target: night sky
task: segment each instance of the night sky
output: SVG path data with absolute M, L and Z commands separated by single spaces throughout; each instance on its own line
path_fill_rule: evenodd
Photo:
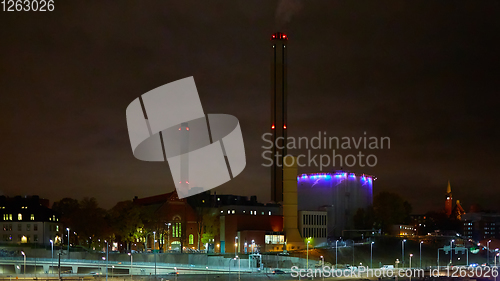
M 485 208 L 498 209 L 499 134 L 500 39 L 500 1 L 219 1 L 104 1 L 56 0 L 54 12 L 0 12 L 0 192 L 8 196 L 37 194 L 53 201 L 66 197 L 96 197 L 103 207 L 110 208 L 118 201 L 170 192 L 174 187 L 167 163 L 139 161 L 133 157 L 126 127 L 125 109 L 132 100 L 151 89 L 188 76 L 194 76 L 205 113 L 230 113 L 238 118 L 242 127 L 248 166 L 238 177 L 214 190 L 219 193 L 255 195 L 264 203 L 270 200 L 270 170 L 263 167 L 261 135 L 270 130 L 270 84 L 271 34 L 276 31 L 286 32 L 290 39 L 288 43 L 288 135 L 314 137 L 325 130 L 328 136 L 349 137 L 369 136 L 390 137 L 392 148 L 369 152 L 377 155 L 378 163 L 375 167 L 343 167 L 351 171 L 377 175 L 373 191 L 395 191 L 412 203 L 415 213 L 443 209 L 447 180 L 451 181 L 454 199 L 460 199 L 467 211 L 471 204 L 479 203 Z M 317 172 L 317 168 L 303 168 L 299 172 Z

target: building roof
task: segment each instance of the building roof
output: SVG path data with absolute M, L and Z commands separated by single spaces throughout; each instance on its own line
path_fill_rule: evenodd
M 140 198 L 135 197 L 133 202 L 136 204 L 145 206 L 146 205 L 162 204 L 171 199 L 175 200 L 176 199 L 181 201 L 184 199 L 179 199 L 176 191 L 172 191 L 172 192 L 156 195 L 148 197 Z

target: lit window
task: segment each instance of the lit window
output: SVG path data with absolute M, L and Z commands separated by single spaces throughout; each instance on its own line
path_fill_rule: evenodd
M 228 210 L 227 213 L 230 214 L 230 210 Z
M 56 232 L 60 231 L 59 230 L 59 225 L 56 225 Z
M 180 238 L 182 234 L 181 223 L 174 223 L 172 227 L 172 237 L 176 238 Z
M 18 213 L 18 220 L 22 220 L 22 214 L 20 213 Z
M 235 210 L 232 210 L 232 214 L 235 214 Z
M 9 214 L 9 220 L 12 220 L 13 218 L 12 214 Z
M 190 234 L 189 237 L 189 243 L 190 245 L 194 244 L 194 238 L 193 234 Z
M 35 221 L 34 214 L 31 214 L 30 219 L 31 220 L 33 221 L 34 219 Z
M 269 215 L 271 215 L 271 211 L 269 211 Z

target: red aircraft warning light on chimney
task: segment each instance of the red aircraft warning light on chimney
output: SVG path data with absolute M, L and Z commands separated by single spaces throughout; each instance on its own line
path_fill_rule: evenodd
M 286 146 L 287 116 L 287 50 L 288 36 L 281 32 L 275 32 L 271 37 L 271 86 L 271 129 L 273 140 L 276 145 L 272 149 L 273 157 L 276 155 L 283 157 L 287 154 Z M 275 160 L 271 170 L 271 197 L 274 202 L 278 203 L 283 202 L 283 167 Z

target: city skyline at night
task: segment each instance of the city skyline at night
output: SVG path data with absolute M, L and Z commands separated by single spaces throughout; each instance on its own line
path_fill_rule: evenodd
M 497 211 L 498 186 L 495 176 L 499 167 L 497 95 L 500 70 L 497 31 L 500 25 L 497 15 L 500 10 L 498 3 L 476 3 L 472 5 L 428 2 L 424 4 L 397 2 L 387 5 L 335 1 L 325 2 L 305 2 L 293 7 L 279 6 L 283 1 L 259 1 L 255 5 L 238 1 L 221 1 L 224 10 L 205 2 L 148 2 L 147 9 L 132 5 L 118 5 L 108 2 L 69 1 L 57 3 L 55 11 L 48 13 L 4 13 L 0 19 L 2 24 L 0 54 L 1 66 L 0 89 L 3 99 L 0 103 L 1 157 L 0 196 L 37 195 L 53 202 L 66 197 L 76 198 L 95 197 L 101 206 L 108 209 L 121 201 L 167 193 L 175 189 L 167 164 L 138 162 L 130 152 L 125 113 L 126 106 L 139 95 L 171 81 L 193 76 L 206 112 L 231 114 L 240 121 L 247 159 L 246 168 L 240 175 L 213 190 L 219 194 L 255 195 L 263 202 L 271 202 L 270 168 L 262 166 L 265 142 L 261 137 L 270 131 L 270 36 L 280 30 L 287 36 L 287 136 L 312 138 L 323 132 L 330 136 L 390 138 L 390 149 L 369 150 L 378 157 L 374 167 L 330 165 L 325 171 L 313 166 L 299 168 L 299 174 L 329 173 L 342 169 L 378 177 L 373 189 L 374 194 L 386 191 L 398 193 L 412 204 L 415 213 L 442 210 L 448 180 L 453 188 L 453 197 L 459 199 L 466 212 L 474 204 Z M 288 149 L 290 155 L 307 154 L 306 149 Z M 355 154 L 366 149 L 342 149 L 341 154 Z M 331 155 L 331 149 L 320 148 L 313 153 Z

